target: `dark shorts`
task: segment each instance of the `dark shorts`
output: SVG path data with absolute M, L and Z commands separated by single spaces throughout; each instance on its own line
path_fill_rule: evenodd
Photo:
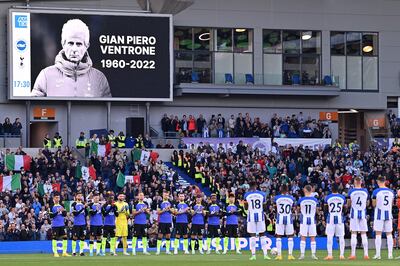
M 115 237 L 116 227 L 114 226 L 108 225 L 104 225 L 103 228 L 103 236 L 106 237 L 111 237 L 111 238 Z
M 139 237 L 146 237 L 147 235 L 147 225 L 145 224 L 134 224 L 134 236 Z
M 86 225 L 74 225 L 72 229 L 72 234 L 73 238 L 77 239 L 81 239 L 84 240 L 86 235 Z
M 176 234 L 182 236 L 184 236 L 188 234 L 188 224 L 186 223 L 176 223 Z
M 195 235 L 199 236 L 203 236 L 204 232 L 204 225 L 202 224 L 192 224 L 191 231 L 191 235 L 195 236 Z
M 67 236 L 67 234 L 64 226 L 60 226 L 62 227 L 53 227 L 52 229 L 52 233 L 53 239 L 57 239 L 62 238 Z
M 90 226 L 90 236 L 102 236 L 103 232 L 103 227 L 101 226 Z
M 218 225 L 208 225 L 208 237 L 213 237 L 211 238 L 220 237 L 221 233 L 220 235 L 220 226 Z
M 158 233 L 161 234 L 170 234 L 171 232 L 171 223 L 159 223 Z
M 238 236 L 238 225 L 226 225 L 225 230 L 225 235 L 226 237 L 237 238 Z

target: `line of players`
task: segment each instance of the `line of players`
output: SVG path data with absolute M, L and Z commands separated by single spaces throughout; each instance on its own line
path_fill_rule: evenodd
M 325 198 L 323 207 L 327 217 L 326 236 L 327 234 L 327 247 L 328 255 L 325 260 L 333 260 L 332 249 L 334 236 L 339 237 L 340 260 L 345 259 L 344 254 L 345 245 L 344 236 L 344 221 L 345 217 L 344 212 L 344 208 L 349 208 L 351 239 L 351 256 L 347 259 L 352 260 L 356 259 L 357 233 L 361 234 L 362 241 L 364 252 L 364 259 L 369 259 L 368 250 L 368 241 L 366 233 L 368 232 L 366 207 L 369 199 L 369 194 L 366 188 L 362 188 L 362 180 L 358 177 L 354 177 L 354 187 L 348 191 L 348 199 L 339 193 L 337 185 L 332 185 L 331 190 L 332 193 Z M 316 243 L 315 238 L 317 234 L 316 227 L 316 213 L 319 203 L 314 194 L 313 189 L 310 185 L 306 185 L 303 190 L 304 196 L 296 202 L 294 198 L 288 194 L 288 187 L 285 185 L 281 185 L 281 194 L 275 197 L 274 201 L 277 213 L 276 218 L 276 236 L 277 260 L 282 260 L 282 236 L 288 236 L 288 259 L 293 261 L 293 237 L 294 233 L 293 222 L 293 207 L 296 203 L 300 208 L 300 260 L 304 259 L 306 244 L 306 238 L 310 236 L 311 242 L 311 254 L 312 259 L 317 260 L 316 253 Z M 384 177 L 380 176 L 377 181 L 378 188 L 374 190 L 371 197 L 374 210 L 374 219 L 373 228 L 376 234 L 375 241 L 376 254 L 373 259 L 381 259 L 382 232 L 386 234 L 388 250 L 388 259 L 393 259 L 393 220 L 392 209 L 395 196 L 395 192 L 385 186 L 386 181 Z M 263 192 L 256 190 L 256 185 L 252 183 L 250 191 L 245 194 L 246 207 L 248 211 L 247 216 L 247 230 L 251 234 L 250 243 L 250 247 L 252 255 L 250 260 L 256 260 L 256 247 L 255 249 L 256 238 L 265 232 L 265 224 L 263 212 L 264 208 L 262 203 L 266 201 Z M 400 192 L 396 195 L 400 196 Z
M 211 204 L 205 205 L 201 197 L 197 197 L 195 202 L 191 207 L 185 202 L 185 194 L 179 194 L 179 201 L 173 205 L 169 200 L 169 192 L 163 192 L 163 200 L 157 207 L 158 225 L 157 255 L 160 254 L 162 239 L 166 239 L 166 253 L 170 255 L 172 222 L 175 215 L 176 237 L 174 243 L 174 254 L 178 254 L 179 240 L 183 237 L 183 250 L 185 254 L 189 254 L 189 235 L 190 237 L 192 254 L 195 254 L 195 242 L 199 241 L 199 253 L 210 253 L 211 239 L 215 238 L 216 248 L 216 253 L 227 253 L 229 238 L 234 238 L 236 252 L 240 253 L 238 234 L 238 222 L 241 208 L 236 204 L 235 194 L 229 194 L 227 207 L 223 210 L 218 203 L 216 195 L 211 195 Z M 93 256 L 93 242 L 97 241 L 96 255 L 105 256 L 105 245 L 108 238 L 110 242 L 110 255 L 116 255 L 115 248 L 116 238 L 122 237 L 123 255 L 130 255 L 127 251 L 127 242 L 128 230 L 127 219 L 130 215 L 129 206 L 125 201 L 125 194 L 118 194 L 118 201 L 114 203 L 114 196 L 110 194 L 105 204 L 100 204 L 98 195 L 94 195 L 91 203 L 84 204 L 82 194 L 78 192 L 76 196 L 76 200 L 72 205 L 72 211 L 74 218 L 72 249 L 73 255 L 76 255 L 77 240 L 85 241 L 86 216 L 89 215 L 90 233 L 89 247 L 91 256 Z M 348 191 L 348 199 L 339 193 L 336 185 L 332 185 L 331 189 L 332 193 L 325 198 L 324 209 L 327 214 L 327 223 L 326 230 L 328 255 L 325 260 L 333 260 L 332 249 L 334 236 L 339 237 L 340 259 L 344 259 L 344 209 L 349 208 L 351 239 L 351 255 L 348 259 L 352 260 L 356 259 L 357 234 L 360 233 L 364 250 L 364 259 L 369 259 L 368 249 L 366 209 L 369 198 L 369 193 L 362 185 L 362 180 L 358 177 L 354 177 L 354 187 Z M 316 214 L 319 204 L 310 185 L 306 185 L 303 190 L 304 196 L 297 201 L 289 195 L 287 186 L 282 184 L 280 194 L 274 198 L 274 202 L 276 210 L 276 236 L 277 260 L 282 260 L 282 237 L 286 236 L 288 240 L 288 260 L 294 260 L 293 253 L 294 240 L 293 208 L 296 204 L 300 207 L 300 260 L 304 259 L 307 237 L 311 238 L 311 257 L 316 260 Z M 389 260 L 393 258 L 393 241 L 392 230 L 393 224 L 392 207 L 395 196 L 394 192 L 385 186 L 385 177 L 379 177 L 377 181 L 379 188 L 374 190 L 371 198 L 374 209 L 374 230 L 376 234 L 375 242 L 376 252 L 374 259 L 381 259 L 381 253 L 382 232 L 386 234 Z M 251 182 L 249 191 L 245 194 L 243 203 L 247 214 L 247 230 L 250 235 L 250 249 L 252 254 L 249 260 L 256 260 L 256 248 L 258 238 L 264 254 L 264 259 L 271 259 L 268 255 L 268 246 L 265 235 L 266 198 L 264 193 L 258 190 L 256 182 Z M 132 208 L 131 214 L 134 218 L 134 236 L 132 242 L 132 254 L 136 256 L 136 246 L 138 238 L 143 240 L 143 254 L 150 255 L 147 251 L 147 227 L 150 208 L 144 201 L 144 193 L 139 193 L 137 203 Z M 66 253 L 67 241 L 64 224 L 64 218 L 67 214 L 63 207 L 59 204 L 61 198 L 56 194 L 53 199 L 54 203 L 50 210 L 53 232 L 53 251 L 55 256 L 59 256 L 57 252 L 57 240 L 63 240 L 63 256 L 70 256 Z M 224 216 L 225 220 L 223 248 L 220 246 L 221 226 L 221 220 Z M 204 231 L 207 231 L 207 240 L 203 242 Z M 81 241 L 79 254 L 84 255 Z M 191 229 L 189 234 L 189 223 L 191 217 Z
M 160 254 L 163 238 L 166 244 L 166 254 L 171 254 L 171 232 L 173 216 L 175 216 L 176 237 L 173 244 L 174 254 L 178 254 L 180 238 L 183 238 L 183 252 L 189 255 L 189 235 L 191 243 L 191 253 L 195 254 L 196 240 L 199 246 L 198 250 L 202 254 L 211 252 L 211 240 L 215 239 L 217 244 L 216 253 L 227 253 L 230 238 L 234 238 L 236 253 L 241 254 L 238 235 L 239 218 L 241 211 L 233 193 L 229 194 L 228 203 L 225 209 L 221 208 L 217 201 L 217 195 L 211 194 L 211 204 L 205 204 L 201 196 L 196 197 L 195 203 L 190 206 L 185 202 L 185 195 L 181 193 L 178 201 L 174 204 L 169 201 L 170 194 L 166 190 L 163 194 L 163 200 L 157 207 L 158 221 L 158 235 L 156 256 Z M 143 192 L 138 194 L 138 200 L 131 210 L 125 200 L 125 195 L 120 193 L 114 203 L 114 195 L 110 193 L 105 203 L 101 203 L 98 193 L 94 195 L 90 204 L 84 204 L 82 192 L 78 192 L 75 196 L 75 200 L 70 207 L 73 215 L 72 242 L 72 252 L 73 256 L 79 255 L 84 256 L 84 242 L 86 235 L 86 217 L 89 217 L 89 244 L 90 256 L 94 255 L 94 244 L 96 240 L 96 255 L 105 256 L 106 242 L 109 241 L 111 255 L 116 255 L 116 239 L 121 237 L 123 246 L 123 255 L 131 255 L 127 253 L 128 219 L 130 215 L 134 218 L 134 235 L 132 241 L 132 255 L 136 255 L 137 240 L 141 238 L 143 245 L 143 254 L 150 255 L 147 251 L 147 225 L 151 210 L 145 201 Z M 54 256 L 59 257 L 57 250 L 57 241 L 62 240 L 63 251 L 61 256 L 70 256 L 67 252 L 67 237 L 65 229 L 65 219 L 67 212 L 60 204 L 60 197 L 57 193 L 53 195 L 53 204 L 49 211 L 52 224 L 53 239 L 52 243 Z M 220 246 L 222 230 L 224 234 L 223 247 Z M 202 240 L 205 230 L 208 234 L 206 241 Z M 220 226 L 222 217 L 225 225 L 223 231 Z M 76 248 L 79 240 L 79 253 Z M 191 225 L 189 234 L 189 221 Z

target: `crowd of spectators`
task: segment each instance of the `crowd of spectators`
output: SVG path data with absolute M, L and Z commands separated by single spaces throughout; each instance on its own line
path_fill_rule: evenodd
M 22 125 L 19 118 L 15 118 L 15 119 L 14 123 L 11 123 L 11 121 L 9 117 L 6 117 L 3 123 L 0 122 L 0 136 L 6 136 L 8 137 L 13 136 L 17 136 L 21 135 Z
M 159 160 L 150 160 L 146 166 L 137 161 L 132 161 L 129 153 L 114 148 L 106 158 L 92 154 L 87 160 L 88 166 L 94 168 L 96 175 L 87 180 L 83 179 L 77 170 L 80 166 L 80 162 L 69 148 L 65 147 L 54 152 L 48 149 L 39 149 L 38 154 L 32 157 L 30 169 L 21 169 L 21 189 L 14 191 L 0 191 L 0 241 L 25 240 L 51 240 L 51 221 L 48 213 L 49 207 L 52 203 L 52 192 L 59 191 L 64 204 L 74 200 L 75 191 L 82 191 L 86 200 L 90 200 L 93 192 L 98 192 L 101 196 L 101 200 L 105 199 L 106 192 L 110 190 L 116 192 L 123 191 L 127 197 L 127 202 L 132 203 L 137 195 L 139 190 L 145 192 L 145 200 L 156 210 L 156 206 L 162 199 L 162 191 L 166 190 L 171 191 L 171 201 L 179 191 L 185 191 L 185 195 L 194 195 L 188 199 L 194 198 L 195 193 L 199 193 L 198 188 L 193 187 L 183 187 L 179 184 L 177 175 L 173 170 L 168 168 Z M 140 176 L 140 183 L 127 182 L 123 188 L 117 186 L 116 180 L 120 172 L 125 175 Z M 154 221 L 158 218 L 155 211 L 151 215 L 149 227 L 150 243 L 156 243 L 157 225 Z M 5 149 L 0 157 L 0 175 L 11 175 L 13 172 L 6 169 L 4 163 L 4 155 L 11 154 L 10 149 Z M 72 214 L 67 215 L 67 232 L 71 235 L 72 223 Z M 18 148 L 14 155 L 25 155 L 23 148 Z M 129 226 L 132 227 L 133 220 L 129 219 Z
M 336 182 L 344 196 L 352 186 L 353 176 L 359 176 L 364 180 L 366 188 L 371 192 L 376 186 L 376 180 L 379 175 L 383 175 L 387 178 L 389 187 L 396 190 L 400 185 L 400 146 L 389 150 L 372 146 L 365 152 L 360 151 L 358 145 L 341 145 L 337 143 L 317 150 L 311 150 L 306 147 L 278 147 L 268 154 L 264 154 L 240 141 L 238 145 L 212 147 L 206 143 L 197 147 L 191 146 L 188 152 L 174 151 L 171 161 L 203 185 L 209 187 L 211 191 L 217 193 L 222 207 L 226 202 L 228 192 L 234 192 L 239 202 L 249 187 L 249 181 L 255 180 L 268 197 L 267 228 L 269 233 L 274 234 L 275 212 L 272 202 L 273 197 L 279 193 L 279 186 L 284 183 L 289 185 L 291 194 L 298 199 L 302 194 L 302 188 L 309 183 L 315 188 L 315 194 L 321 203 L 330 190 L 331 185 Z M 64 203 L 73 201 L 75 191 L 83 191 L 85 199 L 89 201 L 93 192 L 99 192 L 103 201 L 108 190 L 116 192 L 123 191 L 127 197 L 127 201 L 132 204 L 140 190 L 145 193 L 145 200 L 153 209 L 148 226 L 150 245 L 155 244 L 157 233 L 157 215 L 155 211 L 164 190 L 171 191 L 171 201 L 176 200 L 179 192 L 184 192 L 190 205 L 201 192 L 199 186 L 182 186 L 176 171 L 168 167 L 160 160 L 152 160 L 145 166 L 138 161 L 132 161 L 130 154 L 117 148 L 105 157 L 98 156 L 91 154 L 86 163 L 95 169 L 95 176 L 85 180 L 78 173 L 80 163 L 71 150 L 67 147 L 53 152 L 48 149 L 40 149 L 37 155 L 32 158 L 30 169 L 21 169 L 21 190 L 0 192 L 0 240 L 45 240 L 51 238 L 51 222 L 47 212 L 52 200 L 51 194 L 55 191 L 60 191 Z M 139 182 L 127 183 L 121 188 L 117 186 L 117 177 L 120 172 L 126 175 L 139 176 Z M 322 207 L 318 211 L 317 223 L 318 234 L 322 236 L 326 227 L 324 211 Z M 243 210 L 239 228 L 241 236 L 247 236 L 245 224 L 245 214 Z M 374 234 L 371 225 L 373 209 L 371 205 L 367 207 L 370 238 Z M 296 235 L 299 229 L 299 210 L 296 206 L 294 210 Z M 5 168 L 4 162 L 0 159 L 0 174 L 9 175 L 13 173 Z M 67 232 L 71 235 L 72 223 L 72 215 L 67 216 Z M 19 147 L 14 154 L 25 155 L 23 149 Z M 346 235 L 349 236 L 349 223 L 346 219 Z M 129 218 L 128 224 L 132 228 L 133 220 Z M 10 150 L 6 149 L 3 154 L 10 154 Z M 203 194 L 206 203 L 209 199 Z
M 292 114 L 291 116 L 281 117 L 274 113 L 270 121 L 263 121 L 258 117 L 251 118 L 249 112 L 243 116 L 241 112 L 237 116 L 231 115 L 229 119 L 225 119 L 221 114 L 216 115 L 212 115 L 208 122 L 201 113 L 197 119 L 194 115 L 183 115 L 180 120 L 177 116 L 164 114 L 161 120 L 161 127 L 166 137 L 170 137 L 178 135 L 181 137 L 202 137 L 206 138 L 210 137 L 214 138 L 231 137 L 244 137 L 283 138 L 331 138 L 331 132 L 328 125 L 309 116 L 305 117 L 301 111 L 299 114 Z
M 393 138 L 399 138 L 400 136 L 400 123 L 397 118 L 395 114 L 391 111 L 393 110 L 389 110 L 387 114 L 387 117 L 389 121 L 391 134 Z
M 370 193 L 377 187 L 376 181 L 379 175 L 385 176 L 389 187 L 397 190 L 400 186 L 400 177 L 399 173 L 400 161 L 400 153 L 397 146 L 393 149 L 379 148 L 372 146 L 365 152 L 360 151 L 358 145 L 351 146 L 336 144 L 316 150 L 312 150 L 302 146 L 297 147 L 287 146 L 278 148 L 275 152 L 263 154 L 242 142 L 236 145 L 226 146 L 221 144 L 217 147 L 213 147 L 206 143 L 195 147 L 191 146 L 191 150 L 185 154 L 181 151 L 175 151 L 171 159 L 174 163 L 187 171 L 190 176 L 219 195 L 221 202 L 225 201 L 227 190 L 235 193 L 237 198 L 241 199 L 248 188 L 250 180 L 255 180 L 266 194 L 268 209 L 267 230 L 272 233 L 275 228 L 275 210 L 273 206 L 273 197 L 279 193 L 279 187 L 283 184 L 288 184 L 291 194 L 297 199 L 302 196 L 302 188 L 309 183 L 314 187 L 316 196 L 321 204 L 317 214 L 317 227 L 318 235 L 323 236 L 326 228 L 326 219 L 323 206 L 323 200 L 330 192 L 330 187 L 334 184 L 338 185 L 342 194 L 346 196 L 353 183 L 353 178 L 357 176 L 361 177 Z M 369 236 L 373 238 L 374 234 L 372 229 L 373 211 L 372 205 L 367 206 L 369 229 Z M 299 232 L 299 207 L 293 208 L 296 236 Z M 350 210 L 346 210 L 346 237 L 350 237 L 348 214 Z M 397 207 L 394 214 L 397 216 Z M 243 229 L 242 235 L 246 233 Z M 244 223 L 244 218 L 240 221 Z M 397 228 L 396 223 L 393 228 Z

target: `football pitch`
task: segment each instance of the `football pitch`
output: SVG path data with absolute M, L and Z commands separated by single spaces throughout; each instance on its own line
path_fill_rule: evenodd
M 386 251 L 382 251 L 382 260 L 367 260 L 362 259 L 362 251 L 358 250 L 357 255 L 358 259 L 354 261 L 342 261 L 338 260 L 338 253 L 334 251 L 335 260 L 331 261 L 324 261 L 323 259 L 326 255 L 326 251 L 318 251 L 317 255 L 320 259 L 317 261 L 311 260 L 309 251 L 306 252 L 306 260 L 287 261 L 286 253 L 283 254 L 285 259 L 281 261 L 269 260 L 264 260 L 262 254 L 258 252 L 256 261 L 249 261 L 250 252 L 245 252 L 241 255 L 232 254 L 222 255 L 210 254 L 212 255 L 185 255 L 181 254 L 177 255 L 167 255 L 163 254 L 158 256 L 152 254 L 151 256 L 145 256 L 139 253 L 137 256 L 123 256 L 120 254 L 116 257 L 109 256 L 101 257 L 65 257 L 55 258 L 50 254 L 20 254 L 0 255 L 0 265 L 9 266 L 47 265 L 66 266 L 94 266 L 111 265 L 122 266 L 126 265 L 155 266 L 192 266 L 196 265 L 217 266 L 231 266 L 248 265 L 252 266 L 261 265 L 297 265 L 301 266 L 312 265 L 345 265 L 364 266 L 383 265 L 388 266 L 393 265 L 399 265 L 400 260 L 388 260 Z M 370 259 L 375 254 L 374 250 L 370 250 Z M 395 257 L 400 254 L 396 249 L 394 252 Z M 299 252 L 293 252 L 296 258 L 299 256 Z M 349 256 L 348 250 L 345 255 Z

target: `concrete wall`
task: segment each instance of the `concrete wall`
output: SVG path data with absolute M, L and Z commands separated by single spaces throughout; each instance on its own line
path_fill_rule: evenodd
M 150 123 L 156 127 L 161 115 L 165 112 L 169 114 L 181 112 L 197 114 L 201 111 L 205 114 L 220 113 L 227 115 L 241 111 L 257 114 L 264 120 L 269 118 L 272 112 L 289 113 L 302 109 L 314 116 L 320 111 L 327 111 L 342 108 L 385 110 L 388 96 L 400 96 L 399 76 L 400 70 L 400 28 L 400 1 L 388 0 L 239 0 L 196 0 L 194 5 L 174 17 L 174 24 L 186 26 L 227 27 L 246 27 L 254 29 L 254 74 L 262 73 L 262 29 L 266 28 L 287 29 L 322 30 L 322 75 L 330 74 L 329 32 L 333 30 L 354 31 L 379 31 L 379 93 L 343 92 L 337 97 L 249 96 L 232 96 L 228 98 L 222 98 L 218 96 L 193 96 L 175 97 L 173 103 L 155 103 L 151 105 Z M 30 119 L 25 116 L 25 102 L 7 102 L 6 51 L 6 22 L 7 10 L 11 4 L 0 3 L 0 120 L 6 116 L 13 118 L 20 116 L 25 125 Z M 72 104 L 72 123 L 71 142 L 75 139 L 81 130 L 86 131 L 95 128 L 105 128 L 107 124 L 106 103 L 88 104 L 80 101 Z M 137 10 L 138 6 L 135 0 L 101 0 L 99 1 L 80 1 L 34 2 L 31 6 L 48 6 L 111 9 Z M 116 103 L 111 108 L 111 127 L 117 131 L 125 129 L 125 117 L 145 116 L 145 103 Z M 33 102 L 32 105 L 56 107 L 60 133 L 66 138 L 66 104 L 59 102 L 43 102 Z M 194 107 L 204 107 L 200 109 Z

